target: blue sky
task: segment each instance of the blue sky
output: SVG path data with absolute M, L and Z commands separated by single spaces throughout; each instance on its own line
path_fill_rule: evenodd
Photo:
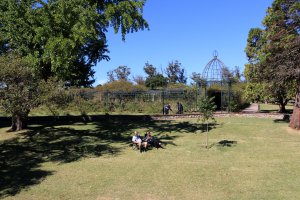
M 127 35 L 124 43 L 121 38 L 121 34 L 114 34 L 111 29 L 107 35 L 111 61 L 100 61 L 95 68 L 96 85 L 107 81 L 107 72 L 116 68 L 121 65 L 125 65 L 132 69 L 130 78 L 137 75 L 145 76 L 143 69 L 144 65 L 147 61 L 155 66 L 160 71 L 166 68 L 169 62 L 174 60 L 178 60 L 186 70 L 186 76 L 190 77 L 193 72 L 201 73 L 206 65 L 213 57 L 212 52 L 217 49 L 219 55 L 218 57 L 231 69 L 238 65 L 243 71 L 244 65 L 247 61 L 244 51 L 246 44 L 247 36 L 250 28 L 258 27 L 262 27 L 262 21 L 266 13 L 267 8 L 272 4 L 273 0 L 166 0 L 147 0 L 144 10 L 144 17 L 149 24 L 150 30 L 141 31 Z

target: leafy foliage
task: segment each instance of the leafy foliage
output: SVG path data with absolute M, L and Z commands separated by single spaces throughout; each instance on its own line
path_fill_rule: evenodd
M 266 89 L 266 84 L 260 83 L 256 83 L 248 82 L 245 89 L 244 93 L 244 97 L 250 101 L 253 102 L 261 102 L 270 100 L 271 98 L 268 93 Z
M 35 107 L 39 104 L 39 95 L 40 91 L 37 78 L 32 75 L 32 70 L 29 64 L 19 57 L 16 57 L 12 55 L 6 56 L 0 56 L 0 82 L 2 83 L 2 87 L 0 89 L 0 104 L 4 111 L 12 116 L 14 122 L 19 118 L 26 119 L 30 110 Z M 12 126 L 12 129 L 16 130 L 21 130 L 27 124 L 24 124 L 19 127 L 14 123 Z
M 248 60 L 250 64 L 256 64 L 259 62 L 260 52 L 265 44 L 266 44 L 266 40 L 263 29 L 258 28 L 251 28 L 248 34 L 247 42 L 247 46 L 245 50 Z M 251 75 L 250 73 L 249 76 Z
M 94 81 L 93 77 L 94 73 L 93 67 L 100 61 L 110 59 L 107 55 L 108 51 L 106 36 L 109 27 L 113 27 L 115 32 L 121 32 L 123 41 L 125 39 L 125 35 L 129 33 L 148 28 L 148 24 L 143 18 L 142 13 L 145 0 L 116 0 L 112 1 L 102 0 L 60 0 L 38 1 L 34 0 L 20 1 L 2 0 L 0 3 L 0 55 L 10 51 L 14 51 L 30 60 L 33 64 L 34 72 L 46 80 L 50 77 L 54 76 L 63 81 L 71 81 L 72 85 L 90 86 Z
M 146 78 L 146 79 L 145 83 L 146 87 L 153 89 L 156 89 L 160 87 L 160 88 L 165 87 L 167 86 L 168 82 L 167 78 L 163 76 L 164 75 L 158 73 L 158 74 L 155 75 L 150 77 L 150 76 Z
M 216 106 L 214 102 L 214 97 L 210 98 L 206 97 L 202 97 L 200 100 L 199 105 L 199 111 L 201 112 L 202 116 L 201 118 L 202 122 L 206 122 L 211 119 L 214 120 L 214 115 L 213 115 L 216 108 Z
M 168 79 L 169 83 L 184 83 L 185 85 L 187 78 L 185 76 L 185 71 L 180 62 L 176 60 L 171 62 L 170 62 L 167 68 L 166 67 L 166 72 Z
M 208 131 L 209 127 L 208 122 L 210 119 L 213 120 L 214 123 L 215 121 L 214 115 L 213 115 L 216 108 L 216 106 L 214 102 L 214 97 L 210 98 L 209 99 L 206 95 L 205 97 L 202 97 L 199 103 L 199 111 L 201 112 L 202 116 L 201 118 L 202 122 L 206 122 L 206 129 L 207 127 L 206 136 L 206 148 L 208 148 Z
M 148 62 L 146 63 L 145 64 L 145 65 L 143 69 L 144 69 L 144 72 L 149 76 L 147 77 L 152 77 L 156 75 L 157 75 L 157 70 L 153 65 Z
M 167 78 L 163 76 L 163 74 L 158 73 L 156 67 L 151 64 L 148 62 L 146 62 L 144 67 L 144 71 L 147 75 L 145 82 L 145 86 L 151 89 L 155 89 L 159 88 L 166 87 L 168 83 L 168 79 Z
M 58 116 L 59 114 L 59 110 L 64 109 L 71 103 L 74 101 L 74 95 L 72 94 L 70 90 L 65 90 L 63 82 L 59 81 L 55 79 L 51 78 L 46 81 L 40 80 L 39 85 L 39 86 L 43 92 L 39 94 L 39 98 L 40 104 L 44 106 L 50 111 L 53 116 Z
M 41 80 L 38 76 L 34 76 L 33 69 L 26 59 L 20 57 L 13 54 L 7 54 L 9 55 L 0 56 L 0 81 L 1 85 L 0 90 L 0 104 L 3 110 L 11 116 L 12 116 L 12 130 L 21 130 L 26 128 L 28 115 L 30 110 L 42 104 L 46 105 L 50 111 L 54 111 L 54 107 L 62 108 L 68 103 L 70 102 L 70 98 L 68 98 L 68 95 L 64 89 L 62 83 L 52 79 L 50 79 L 47 81 Z
M 119 66 L 119 67 L 113 70 L 114 71 L 110 71 L 106 74 L 108 75 L 109 82 L 118 81 L 120 80 L 129 81 L 129 76 L 131 73 L 130 68 L 126 66 Z
M 263 22 L 266 28 L 265 33 L 264 33 L 267 40 L 266 44 L 262 50 L 262 54 L 265 56 L 260 59 L 260 64 L 258 68 L 259 72 L 265 80 L 271 81 L 276 80 L 277 84 L 283 85 L 284 83 L 292 81 L 299 78 L 300 74 L 299 72 L 300 68 L 300 37 L 299 38 L 300 23 L 299 18 L 300 14 L 300 2 L 297 0 L 275 0 L 273 3 L 271 8 L 269 8 L 266 16 Z
M 3 110 L 11 116 L 12 116 L 12 130 L 21 130 L 26 126 L 27 116 L 31 109 L 39 105 L 39 95 L 41 92 L 38 84 L 39 80 L 33 76 L 32 68 L 30 68 L 30 64 L 20 57 L 16 56 L 12 54 L 8 54 L 8 55 L 0 57 L 0 81 L 1 85 L 0 92 L 0 104 Z
M 284 107 L 290 98 L 291 98 L 289 94 L 299 86 L 300 70 L 300 38 L 299 34 L 300 20 L 300 2 L 297 0 L 275 0 L 270 8 L 268 9 L 267 14 L 263 21 L 265 28 L 264 30 L 258 29 L 250 29 L 248 37 L 246 51 L 250 65 L 246 65 L 245 70 L 246 79 L 251 82 L 254 83 L 258 81 L 266 85 L 268 89 L 269 94 L 279 103 L 281 112 L 284 112 Z M 296 88 L 295 87 L 295 80 L 297 79 Z
M 200 73 L 193 72 L 191 78 L 197 86 L 202 87 L 206 87 L 207 85 L 207 81 L 203 78 L 202 77 Z

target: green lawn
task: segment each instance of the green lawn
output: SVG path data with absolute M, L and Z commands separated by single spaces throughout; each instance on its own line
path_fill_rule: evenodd
M 279 108 L 279 105 L 271 104 L 262 104 L 264 103 L 260 104 L 260 111 L 263 112 L 274 112 L 274 113 L 278 112 Z M 286 111 L 292 113 L 293 107 L 293 105 L 291 104 L 289 104 L 285 106 L 286 110 Z
M 31 126 L 29 131 L 17 134 L 4 132 L 6 128 L 0 128 L 0 178 L 0 198 L 9 199 L 31 200 L 56 199 L 158 199 L 252 199 L 299 199 L 300 193 L 300 133 L 289 129 L 287 123 L 270 119 L 234 117 L 216 119 L 218 124 L 209 131 L 210 149 L 205 148 L 205 134 L 200 130 L 204 128 L 196 125 L 197 120 L 155 121 L 103 121 L 84 123 L 50 123 L 44 122 Z M 135 130 L 140 131 L 152 130 L 154 134 L 166 144 L 164 149 L 153 149 L 143 154 L 128 147 L 131 133 Z

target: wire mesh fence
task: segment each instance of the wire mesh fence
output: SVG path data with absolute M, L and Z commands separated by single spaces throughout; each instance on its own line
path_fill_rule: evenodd
M 89 105 L 85 106 L 88 110 L 92 109 L 94 112 L 115 113 L 131 113 L 154 114 L 164 114 L 163 109 L 165 105 L 170 105 L 169 114 L 190 114 L 198 111 L 198 105 L 201 98 L 206 95 L 213 97 L 218 110 L 227 110 L 229 104 L 231 93 L 228 85 L 220 85 L 216 86 L 211 86 L 207 88 L 178 89 L 163 89 L 159 90 L 137 91 L 127 92 L 121 91 L 107 92 L 93 90 L 89 91 L 83 91 L 79 93 L 80 97 L 85 100 L 82 102 L 78 102 L 76 106 L 80 107 L 80 103 L 84 104 L 88 103 Z
M 197 111 L 197 100 L 198 102 L 201 95 L 200 90 L 148 90 L 150 91 L 126 92 L 96 92 L 92 94 L 84 94 L 84 96 L 89 96 L 89 99 L 92 100 L 99 105 L 99 109 L 103 112 L 132 113 L 160 114 L 162 114 L 164 105 L 170 104 L 171 110 L 170 114 L 174 114 L 178 113 L 177 105 L 179 102 L 182 106 L 185 113 L 191 113 Z

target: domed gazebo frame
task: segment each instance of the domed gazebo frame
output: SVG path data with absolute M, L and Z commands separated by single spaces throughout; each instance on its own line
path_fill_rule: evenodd
M 201 87 L 205 89 L 205 95 L 211 97 L 215 97 L 214 101 L 217 106 L 217 110 L 224 110 L 231 111 L 229 110 L 231 91 L 231 84 L 230 77 L 228 77 L 229 74 L 226 75 L 225 73 L 228 69 L 224 63 L 218 58 L 218 52 L 214 50 L 213 55 L 213 59 L 208 62 L 203 71 L 202 76 L 203 81 Z M 218 88 L 220 89 L 215 89 Z

